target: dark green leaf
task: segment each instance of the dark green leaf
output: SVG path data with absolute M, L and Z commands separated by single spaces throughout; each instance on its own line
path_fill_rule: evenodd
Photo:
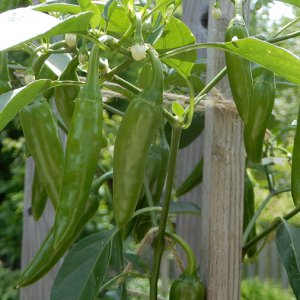
M 114 229 L 90 235 L 77 243 L 70 251 L 67 255 L 63 263 L 53 284 L 50 299 L 53 300 L 87 300 L 87 299 L 91 300 L 96 298 L 100 287 L 106 274 L 109 262 L 110 254 L 110 243 L 117 231 L 115 227 Z
M 201 212 L 201 208 L 197 205 L 195 203 L 184 201 L 180 201 L 178 202 L 171 202 L 169 211 L 170 213 L 181 214 L 200 214 Z
M 28 41 L 42 37 L 48 37 L 73 32 L 80 32 L 87 31 L 90 18 L 91 18 L 92 14 L 91 12 L 82 13 L 75 16 L 71 16 L 63 20 L 61 20 L 46 14 L 26 8 L 19 8 L 14 10 L 8 11 L 0 14 L 0 34 L 1 38 L 0 43 L 0 51 L 7 49 Z
M 276 238 L 276 243 L 279 255 L 282 262 L 287 272 L 290 282 L 292 288 L 297 299 L 298 300 L 300 299 L 300 228 L 290 225 L 283 219 L 281 219 L 282 223 L 277 231 Z

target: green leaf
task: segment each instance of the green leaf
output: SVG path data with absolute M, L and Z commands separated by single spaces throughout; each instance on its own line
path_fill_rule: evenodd
M 104 19 L 105 19 L 107 23 L 109 21 L 112 14 L 118 3 L 117 0 L 109 0 L 106 4 L 104 8 L 103 14 L 102 14 Z
M 50 300 L 80 300 L 95 299 L 105 277 L 109 263 L 110 257 L 110 243 L 118 230 L 115 227 L 114 229 L 90 235 L 87 237 L 79 241 L 70 251 L 67 255 L 52 286 Z
M 172 105 L 172 110 L 175 115 L 180 119 L 182 119 L 182 117 L 184 114 L 184 108 L 177 102 L 173 102 Z
M 300 86 L 300 60 L 297 56 L 285 49 L 255 38 L 244 38 L 246 39 L 236 40 L 236 41 L 218 45 L 214 48 L 222 48 L 230 51 L 246 58 L 255 62 L 272 71 L 276 74 Z
M 297 299 L 298 300 L 300 299 L 300 228 L 298 228 L 288 224 L 284 219 L 281 219 L 282 223 L 277 231 L 276 238 L 276 243 L 279 255 L 282 262 L 287 272 L 290 282 L 292 288 Z
M 63 20 L 61 20 L 46 14 L 26 8 L 19 8 L 17 9 L 8 11 L 0 14 L 0 34 L 1 38 L 0 43 L 0 51 L 4 50 L 28 41 L 42 37 L 48 37 L 73 32 L 80 32 L 87 31 L 90 18 L 92 17 L 92 13 L 88 12 L 82 13 L 75 16 L 71 16 Z
M 10 120 L 12 120 L 23 107 L 33 101 L 34 98 L 44 90 L 55 86 L 56 82 L 52 82 L 47 79 L 41 79 L 35 81 L 24 87 L 17 89 L 11 91 L 3 94 L 0 97 L 0 131 L 4 128 Z
M 97 5 L 91 2 L 93 1 L 90 0 L 80 0 L 78 1 L 80 6 L 83 11 L 88 11 L 93 13 L 93 15 L 90 20 L 90 24 L 92 28 L 96 28 L 100 23 L 101 19 L 101 12 Z
M 201 212 L 201 208 L 197 205 L 194 203 L 186 201 L 180 201 L 178 202 L 171 202 L 170 206 L 169 213 L 182 214 L 200 214 Z
M 297 7 L 300 7 L 300 3 L 299 0 L 276 0 L 282 2 L 289 4 L 291 4 Z
M 195 43 L 196 39 L 190 29 L 181 21 L 175 17 L 171 17 L 169 21 L 164 28 L 164 32 L 159 40 L 155 43 L 155 49 L 159 51 L 169 50 Z M 197 57 L 197 51 L 191 51 L 181 54 L 177 55 L 171 58 L 163 58 L 162 60 L 171 67 L 178 69 L 183 73 L 188 76 L 189 76 L 192 69 L 196 61 Z
M 42 12 L 58 12 L 64 14 L 77 14 L 81 12 L 82 11 L 80 7 L 77 5 L 62 3 L 44 3 L 42 4 L 36 5 L 31 7 L 31 9 Z

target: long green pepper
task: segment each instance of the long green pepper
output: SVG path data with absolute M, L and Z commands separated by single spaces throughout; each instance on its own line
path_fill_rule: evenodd
M 251 68 L 250 61 L 231 53 L 226 52 L 225 57 L 227 69 L 228 78 L 233 98 L 240 116 L 245 123 L 248 119 L 251 103 L 251 98 L 253 87 Z M 225 42 L 231 42 L 233 38 L 243 39 L 249 36 L 243 17 L 241 15 L 237 14 L 235 18 L 232 19 L 227 29 L 225 36 Z
M 297 208 L 300 204 L 300 106 L 299 108 L 296 131 L 294 140 L 293 155 L 292 161 L 291 180 L 291 192 L 294 203 Z
M 56 87 L 54 90 L 55 101 L 57 109 L 63 121 L 67 128 L 69 128 L 73 114 L 75 105 L 74 101 L 77 97 L 80 91 L 80 87 L 73 85 L 64 86 Z M 76 71 L 76 69 L 79 63 L 78 61 L 78 57 L 76 57 L 71 60 L 66 68 L 60 76 L 58 80 L 69 80 L 78 81 L 78 77 Z
M 274 103 L 276 92 L 275 80 L 273 72 L 265 69 L 254 84 L 253 92 L 251 100 L 251 104 L 250 113 L 247 121 L 244 127 L 244 142 L 247 155 L 248 159 L 255 163 L 259 163 L 262 157 L 264 137 L 267 126 L 268 121 L 271 115 Z
M 114 173 L 113 194 L 113 210 L 116 223 L 119 228 L 126 224 L 130 219 L 135 211 L 142 188 L 144 180 L 145 168 L 148 152 L 162 120 L 163 110 L 162 106 L 163 98 L 163 79 L 162 66 L 154 49 L 151 48 L 147 50 L 152 66 L 153 76 L 150 87 L 141 92 L 129 105 L 122 120 L 115 142 L 113 166 Z
M 9 73 L 8 68 L 7 53 L 8 52 L 2 51 L 0 53 L 0 94 L 6 93 L 12 89 L 12 87 L 10 83 Z
M 78 220 L 86 204 L 99 157 L 101 145 L 102 121 L 102 96 L 99 84 L 98 72 L 99 62 L 99 47 L 95 44 L 91 51 L 86 82 L 75 101 L 75 107 L 67 139 L 65 155 L 65 163 L 63 175 L 62 186 L 54 226 L 54 234 L 55 238 L 54 247 L 58 249 L 76 230 Z
M 25 106 L 19 113 L 19 117 L 28 148 L 35 162 L 37 170 L 43 185 L 55 209 L 57 207 L 59 199 L 59 192 L 61 188 L 61 183 L 64 161 L 64 155 L 62 146 L 58 134 L 58 130 L 54 116 L 50 106 L 43 96 L 38 96 L 33 102 Z

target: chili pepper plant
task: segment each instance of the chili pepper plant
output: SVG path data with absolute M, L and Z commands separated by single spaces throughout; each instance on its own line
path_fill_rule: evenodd
M 183 201 L 179 198 L 199 184 L 203 177 L 203 158 L 199 161 L 184 182 L 177 187 L 174 180 L 178 149 L 189 145 L 204 129 L 204 114 L 198 105 L 224 76 L 228 76 L 233 99 L 244 126 L 246 172 L 245 176 L 243 260 L 255 259 L 260 249 L 256 244 L 276 230 L 278 251 L 287 270 L 294 293 L 300 300 L 299 230 L 288 224 L 288 220 L 300 211 L 300 121 L 290 129 L 295 131 L 290 187 L 279 191 L 269 178 L 269 196 L 256 211 L 251 168 L 265 167 L 266 177 L 270 175 L 264 159 L 271 156 L 276 147 L 268 128 L 274 105 L 278 78 L 294 85 L 300 85 L 300 59 L 288 50 L 277 46 L 278 42 L 299 37 L 299 31 L 284 35 L 290 24 L 281 29 L 275 37 L 260 38 L 249 35 L 244 18 L 242 0 L 234 0 L 234 14 L 222 41 L 211 43 L 197 43 L 190 29 L 173 15 L 181 4 L 180 0 L 147 1 L 119 0 L 100 1 L 80 0 L 75 5 L 56 0 L 0 13 L 0 130 L 15 117 L 19 118 L 29 152 L 35 164 L 31 207 L 34 219 L 38 220 L 44 212 L 46 202 L 50 201 L 55 211 L 54 224 L 31 262 L 23 269 L 17 284 L 21 288 L 40 280 L 66 254 L 64 261 L 53 284 L 50 299 L 131 299 L 126 284 L 133 278 L 143 278 L 149 281 L 149 299 L 157 300 L 159 273 L 163 252 L 174 252 L 176 243 L 186 252 L 187 262 L 179 278 L 171 278 L 169 299 L 205 299 L 205 287 L 199 276 L 199 265 L 191 248 L 176 232 L 171 216 L 183 212 L 198 213 L 200 208 Z M 275 195 L 291 190 L 295 208 L 287 214 L 275 220 L 269 228 L 259 233 L 256 229 L 256 221 L 267 202 Z M 98 190 L 105 185 L 109 195 L 112 218 L 108 228 L 78 240 L 80 232 L 97 211 L 102 197 Z M 202 48 L 214 48 L 225 53 L 226 64 L 207 85 L 200 78 L 199 71 L 206 68 L 197 61 L 196 50 Z M 104 128 L 111 117 L 116 115 L 120 120 L 112 145 L 108 145 Z M 12 90 L 9 68 L 24 75 L 23 86 Z M 173 90 L 188 94 L 188 102 L 165 99 L 163 92 Z M 26 53 L 28 59 L 8 64 L 8 58 L 17 51 Z M 213 7 L 213 18 L 222 18 L 222 9 L 218 0 Z M 102 159 L 104 151 L 112 151 L 112 165 L 103 164 Z M 135 247 L 135 255 L 125 255 L 129 240 Z M 147 261 L 141 264 L 141 257 L 145 251 L 151 251 Z M 127 70 L 134 70 L 134 76 L 129 80 L 124 75 Z M 59 132 L 66 134 L 66 145 L 62 143 Z M 120 101 L 112 101 L 112 95 Z

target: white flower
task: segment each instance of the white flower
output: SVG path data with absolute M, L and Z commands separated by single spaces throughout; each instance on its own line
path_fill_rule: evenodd
M 137 43 L 130 48 L 131 54 L 134 60 L 138 61 L 142 60 L 146 58 L 146 53 L 147 47 L 143 44 L 139 44 Z
M 65 36 L 65 43 L 69 46 L 67 47 L 74 48 L 76 45 L 76 35 L 74 34 L 67 33 Z
M 34 73 L 32 69 L 28 69 L 25 74 L 24 79 L 26 85 L 30 84 L 31 82 L 35 81 L 35 77 Z
M 220 7 L 213 7 L 212 12 L 212 17 L 217 20 L 221 19 L 222 17 L 222 12 Z

